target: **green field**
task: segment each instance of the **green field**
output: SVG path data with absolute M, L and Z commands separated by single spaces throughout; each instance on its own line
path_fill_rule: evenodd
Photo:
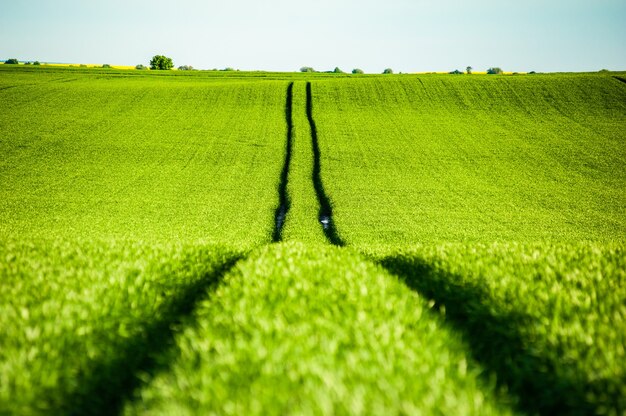
M 444 75 L 349 75 L 216 72 L 177 72 L 0 66 L 0 414 L 623 414 L 626 410 L 626 87 L 624 74 Z

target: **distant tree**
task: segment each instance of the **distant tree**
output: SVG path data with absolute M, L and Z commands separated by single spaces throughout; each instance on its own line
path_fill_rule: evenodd
M 80 64 L 79 67 L 82 68 L 87 68 L 87 65 L 85 64 Z
M 37 66 L 41 65 L 39 61 L 35 61 L 34 60 L 33 65 Z
M 611 72 L 607 69 L 602 69 L 598 71 L 601 73 L 606 73 Z
M 235 69 L 231 67 L 227 67 L 221 70 L 224 71 L 228 71 L 226 72 L 235 71 Z
M 151 59 L 150 64 L 150 68 L 154 70 L 169 70 L 173 68 L 174 66 L 172 59 L 168 57 L 162 56 L 164 55 L 156 55 Z
M 449 74 L 463 74 L 463 72 L 462 72 L 457 69 L 456 69 L 453 71 L 449 72 Z
M 8 64 L 16 65 L 20 63 L 19 62 L 17 59 L 13 58 L 9 59 L 8 59 L 3 63 Z
M 487 74 L 502 74 L 503 72 L 501 68 L 497 67 L 493 67 L 488 69 L 487 70 Z
M 302 67 L 301 69 L 300 67 L 300 72 L 317 72 L 311 67 Z
M 352 70 L 352 74 L 364 74 L 364 71 L 362 69 L 356 68 Z
M 135 69 L 138 70 L 144 70 L 148 68 L 144 66 L 145 65 L 139 64 L 137 65 L 136 65 Z
M 179 65 L 178 70 L 189 71 L 193 70 L 193 67 L 190 65 L 182 65 L 184 66 L 180 66 Z
M 109 64 L 104 64 L 103 63 L 102 68 L 111 68 L 111 65 Z
M 531 71 L 527 74 L 536 74 L 536 72 L 535 71 Z
M 466 73 L 468 74 L 472 74 L 472 72 L 473 68 L 471 66 L 467 66 L 466 69 Z
M 28 61 L 23 64 L 25 65 L 31 65 L 31 63 L 32 62 Z
M 333 71 L 333 73 L 337 73 L 341 74 L 345 73 L 338 67 L 334 67 L 336 68 Z
M 393 70 L 390 68 L 386 68 L 385 70 L 384 68 L 383 74 L 393 74 Z

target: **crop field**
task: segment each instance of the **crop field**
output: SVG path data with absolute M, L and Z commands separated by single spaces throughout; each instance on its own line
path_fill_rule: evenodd
M 306 414 L 593 414 L 620 415 L 626 412 L 626 76 L 622 74 L 446 75 L 358 75 L 133 70 L 11 66 L 0 68 L 0 415 L 78 414 Z

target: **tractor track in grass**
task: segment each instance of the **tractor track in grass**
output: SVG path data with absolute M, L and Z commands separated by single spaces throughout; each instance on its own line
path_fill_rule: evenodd
M 122 349 L 115 351 L 116 355 L 112 359 L 98 362 L 89 370 L 79 388 L 63 400 L 63 409 L 57 409 L 59 414 L 76 415 L 113 415 L 121 413 L 126 402 L 130 400 L 137 389 L 144 384 L 156 374 L 168 368 L 171 360 L 163 360 L 175 343 L 175 337 L 180 327 L 188 324 L 197 306 L 202 300 L 210 297 L 215 289 L 220 285 L 224 277 L 236 267 L 239 261 L 246 257 L 240 255 L 230 259 L 194 283 L 187 286 L 174 298 L 165 305 L 165 310 L 158 313 L 158 318 L 144 327 L 142 335 L 129 339 Z
M 623 83 L 626 83 L 626 79 L 618 76 L 613 76 L 613 78 Z
M 570 414 L 575 415 L 598 414 L 597 403 L 590 402 L 585 394 L 597 395 L 610 390 L 614 404 L 619 402 L 618 394 L 608 379 L 586 380 L 571 374 L 564 374 L 558 367 L 559 363 L 537 350 L 528 347 L 528 336 L 521 331 L 531 318 L 523 312 L 517 311 L 499 312 L 490 305 L 490 291 L 477 284 L 465 283 L 456 275 L 440 270 L 429 262 L 418 257 L 388 256 L 376 262 L 401 281 L 410 289 L 433 302 L 434 311 L 444 311 L 445 320 L 467 342 L 474 359 L 490 373 L 496 375 L 498 384 L 517 399 L 516 408 L 525 414 Z
M 285 115 L 287 127 L 286 148 L 285 157 L 278 188 L 279 202 L 275 212 L 275 227 L 273 232 L 272 241 L 277 242 L 281 241 L 282 237 L 282 230 L 289 207 L 291 202 L 287 190 L 288 179 L 293 147 L 293 119 L 292 115 L 293 109 L 293 81 L 287 87 L 285 111 Z
M 318 139 L 316 126 L 312 112 L 312 92 L 311 83 L 307 81 L 306 90 L 306 111 L 311 133 L 313 155 L 314 161 L 312 177 L 313 183 L 317 197 L 320 206 L 318 215 L 318 219 L 322 226 L 325 236 L 331 244 L 338 246 L 344 246 L 345 242 L 339 236 L 333 221 L 332 206 L 331 202 L 325 191 L 321 176 L 321 166 L 320 162 L 321 156 Z

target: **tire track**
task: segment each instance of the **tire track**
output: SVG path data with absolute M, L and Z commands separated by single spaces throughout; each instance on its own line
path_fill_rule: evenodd
M 155 315 L 154 321 L 145 323 L 140 335 L 131 338 L 122 347 L 112 349 L 112 356 L 107 359 L 94 363 L 93 367 L 86 369 L 84 377 L 76 390 L 66 397 L 62 397 L 62 405 L 57 414 L 76 415 L 114 415 L 121 414 L 125 403 L 133 398 L 133 394 L 144 384 L 149 383 L 154 375 L 170 367 L 169 354 L 174 346 L 176 336 L 183 326 L 193 325 L 195 310 L 202 301 L 211 297 L 226 275 L 236 269 L 238 262 L 244 259 L 244 255 L 235 255 L 196 281 L 181 289 L 179 293 L 168 301 Z
M 321 167 L 320 163 L 321 155 L 319 147 L 316 125 L 312 113 L 312 96 L 311 83 L 307 81 L 306 90 L 306 111 L 311 133 L 314 162 L 312 177 L 314 187 L 320 207 L 318 215 L 318 219 L 322 226 L 325 236 L 331 244 L 338 246 L 344 246 L 345 242 L 339 236 L 333 221 L 331 201 L 325 191 L 321 177 Z
M 618 76 L 613 76 L 613 78 L 623 83 L 626 83 L 626 79 Z
M 275 227 L 273 232 L 272 241 L 277 242 L 282 241 L 282 230 L 288 210 L 291 204 L 287 190 L 288 179 L 293 147 L 293 119 L 292 115 L 293 107 L 293 81 L 287 87 L 285 114 L 287 129 L 286 147 L 285 158 L 278 188 L 279 204 L 275 212 Z

